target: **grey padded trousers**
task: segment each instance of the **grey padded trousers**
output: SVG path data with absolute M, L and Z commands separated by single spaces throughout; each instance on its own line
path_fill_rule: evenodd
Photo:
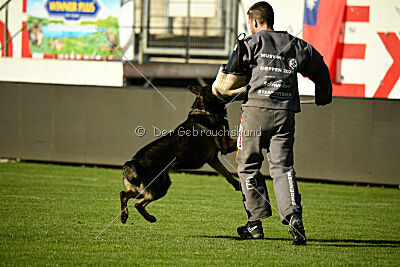
M 248 221 L 253 221 L 269 217 L 272 213 L 265 180 L 260 172 L 260 169 L 264 158 L 262 152 L 262 148 L 267 149 L 267 154 L 269 163 L 270 175 L 273 180 L 273 185 L 276 197 L 280 217 L 283 224 L 287 224 L 291 214 L 296 213 L 301 217 L 302 213 L 301 200 L 297 185 L 295 174 L 293 167 L 294 162 L 293 157 L 294 134 L 295 128 L 295 113 L 287 110 L 277 110 L 255 107 L 242 106 L 243 111 L 239 131 L 236 160 L 238 165 L 238 174 L 240 178 L 244 206 L 248 216 Z

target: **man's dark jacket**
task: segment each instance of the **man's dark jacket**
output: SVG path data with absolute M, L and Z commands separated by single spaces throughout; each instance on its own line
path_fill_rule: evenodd
M 317 105 L 325 105 L 331 103 L 332 99 L 332 86 L 328 68 L 324 62 L 322 56 L 308 43 L 285 32 L 262 30 L 244 40 L 244 51 L 241 51 L 242 57 L 242 63 L 248 71 L 247 86 L 248 95 L 243 105 L 261 107 L 272 109 L 280 109 L 289 110 L 295 112 L 300 112 L 300 101 L 298 89 L 297 72 L 309 78 L 315 83 L 315 100 Z

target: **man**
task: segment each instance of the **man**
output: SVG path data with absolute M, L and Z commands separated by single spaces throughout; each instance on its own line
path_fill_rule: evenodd
M 315 100 L 317 105 L 325 105 L 332 102 L 332 86 L 328 69 L 323 60 L 322 56 L 309 44 L 287 33 L 273 30 L 274 20 L 274 13 L 270 4 L 266 2 L 258 2 L 248 9 L 248 21 L 252 35 L 244 41 L 244 51 L 233 51 L 240 56 L 238 61 L 247 76 L 246 86 L 241 93 L 236 93 L 237 85 L 232 91 L 241 98 L 245 94 L 243 103 L 237 154 L 236 158 L 241 185 L 244 206 L 248 216 L 247 224 L 237 229 L 239 235 L 244 238 L 264 238 L 261 220 L 272 215 L 265 180 L 260 172 L 263 159 L 262 148 L 267 149 L 270 172 L 277 201 L 279 213 L 282 223 L 289 226 L 289 231 L 295 245 L 306 245 L 305 232 L 302 221 L 302 215 L 301 196 L 298 190 L 294 168 L 293 152 L 295 123 L 295 113 L 300 112 L 300 103 L 297 79 L 298 72 L 312 80 L 315 84 Z M 222 98 L 227 94 L 232 101 L 234 97 L 218 82 L 219 75 L 213 85 L 213 93 Z M 254 134 L 261 130 L 261 135 Z

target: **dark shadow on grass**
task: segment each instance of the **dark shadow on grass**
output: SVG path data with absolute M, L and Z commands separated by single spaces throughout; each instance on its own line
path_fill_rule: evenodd
M 398 240 L 368 240 L 348 239 L 309 239 L 309 241 L 313 242 L 311 241 L 326 243 L 350 243 L 369 244 L 375 244 L 379 245 L 388 244 L 400 246 L 400 241 Z
M 400 247 L 400 240 L 369 240 L 347 239 L 307 239 L 308 245 L 320 245 L 324 246 L 345 247 Z M 237 236 L 220 235 L 212 236 L 203 235 L 199 237 L 205 238 L 222 239 L 228 239 L 240 241 L 251 240 L 253 239 L 242 239 Z M 267 237 L 262 240 L 264 240 L 286 241 L 291 242 L 291 238 L 269 238 Z M 344 243 L 354 243 L 352 244 L 342 244 Z M 321 243 L 323 244 L 316 244 Z
M 319 246 L 336 247 L 368 247 L 372 247 L 389 248 L 387 247 L 394 248 L 400 248 L 400 245 L 384 244 L 380 245 L 376 244 L 341 244 L 323 244 Z M 317 245 L 319 244 L 314 244 Z
M 400 241 L 398 240 L 370 240 L 348 239 L 309 239 L 310 242 L 323 243 L 322 246 L 346 247 L 400 247 Z M 341 244 L 343 243 L 354 243 L 352 244 Z

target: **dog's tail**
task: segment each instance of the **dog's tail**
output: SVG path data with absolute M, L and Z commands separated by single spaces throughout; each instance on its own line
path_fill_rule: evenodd
M 125 162 L 125 163 L 123 167 L 123 171 L 124 179 L 125 179 L 130 183 L 135 186 L 140 186 L 141 182 L 139 178 L 139 175 L 136 167 L 135 164 L 138 164 L 133 160 Z

